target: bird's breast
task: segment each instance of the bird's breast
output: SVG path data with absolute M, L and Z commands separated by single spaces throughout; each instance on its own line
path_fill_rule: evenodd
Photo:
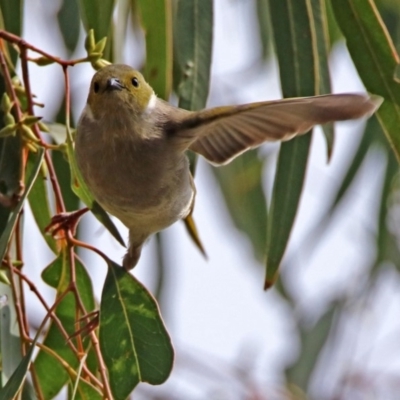
M 76 153 L 78 165 L 89 188 L 98 202 L 109 212 L 117 217 L 126 225 L 131 228 L 140 224 L 148 224 L 155 231 L 162 229 L 188 214 L 193 200 L 194 192 L 191 184 L 187 158 L 184 154 L 175 152 L 166 138 L 161 135 L 153 135 L 153 139 L 143 140 L 138 140 L 134 132 L 103 132 L 101 126 L 96 129 L 78 129 L 76 141 Z

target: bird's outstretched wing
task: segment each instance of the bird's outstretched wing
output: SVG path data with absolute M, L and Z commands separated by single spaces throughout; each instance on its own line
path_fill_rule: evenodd
M 229 162 L 238 155 L 267 141 L 288 140 L 297 135 L 308 132 L 313 126 L 335 121 L 342 121 L 371 115 L 378 108 L 382 101 L 380 97 L 361 94 L 336 94 L 302 98 L 297 98 L 248 104 L 237 106 L 219 107 L 202 111 L 198 113 L 189 115 L 180 121 L 179 128 L 174 133 L 175 138 L 191 150 L 202 155 L 213 164 L 221 165 Z

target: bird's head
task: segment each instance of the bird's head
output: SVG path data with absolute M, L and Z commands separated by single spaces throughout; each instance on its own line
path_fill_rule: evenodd
M 93 76 L 90 87 L 87 103 L 89 106 L 94 118 L 98 120 L 103 118 L 105 114 L 113 113 L 117 118 L 119 114 L 122 117 L 125 112 L 134 117 L 139 115 L 155 106 L 156 101 L 156 97 L 153 90 L 145 80 L 141 73 L 126 65 L 119 64 L 115 64 L 104 67 Z

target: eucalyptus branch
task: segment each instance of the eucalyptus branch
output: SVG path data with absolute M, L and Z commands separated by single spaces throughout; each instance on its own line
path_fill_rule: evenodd
M 40 54 L 47 59 L 64 67 L 73 66 L 79 63 L 88 61 L 87 57 L 79 59 L 73 60 L 64 60 L 58 57 L 56 57 L 29 43 L 20 37 L 16 35 L 4 30 L 0 30 L 0 37 L 11 43 L 12 43 L 19 47 L 20 51 L 23 49 L 28 49 L 36 53 Z M 35 60 L 30 60 L 33 61 Z

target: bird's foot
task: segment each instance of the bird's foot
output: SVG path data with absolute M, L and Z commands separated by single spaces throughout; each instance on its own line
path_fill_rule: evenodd
M 128 250 L 123 259 L 123 267 L 127 270 L 129 270 L 135 267 L 140 257 L 141 253 L 142 245 L 138 246 L 130 246 Z
M 84 214 L 90 209 L 85 208 L 72 212 L 60 213 L 52 217 L 50 224 L 45 228 L 45 233 L 51 233 L 55 237 L 60 239 L 65 237 L 64 233 L 68 230 L 70 230 L 74 236 L 75 234 L 76 228 L 80 218 Z

